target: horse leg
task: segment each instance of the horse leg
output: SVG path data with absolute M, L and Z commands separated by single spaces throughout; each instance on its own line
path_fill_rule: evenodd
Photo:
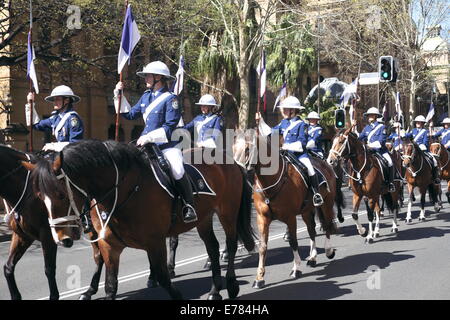
M 219 250 L 220 248 L 219 243 L 213 231 L 212 224 L 212 218 L 209 222 L 198 226 L 197 230 L 206 247 L 207 252 L 209 257 L 211 261 L 212 279 L 212 286 L 207 299 L 210 300 L 222 300 L 222 296 L 220 295 L 220 291 L 222 288 L 222 282 L 220 264 L 220 254 Z
M 50 297 L 49 295 L 50 300 L 59 300 L 59 293 L 55 277 L 56 273 L 56 264 L 57 246 L 53 239 L 49 229 L 43 230 L 41 229 L 40 239 L 42 246 L 43 253 L 45 266 L 45 274 L 47 278 L 50 290 Z
M 370 244 L 373 243 L 373 237 L 374 239 L 373 230 L 373 224 L 374 212 L 374 208 L 373 199 L 368 199 L 366 198 L 364 199 L 366 207 L 369 223 L 369 231 L 365 241 Z
M 267 248 L 269 232 L 269 228 L 271 221 L 271 219 L 265 216 L 261 213 L 257 213 L 257 224 L 260 236 L 259 238 L 260 242 L 259 247 L 259 260 L 256 278 L 253 284 L 253 288 L 260 289 L 264 287 L 265 285 L 264 277 L 265 273 L 265 261 L 267 252 Z M 295 236 L 296 239 L 296 233 Z
M 308 257 L 306 258 L 307 264 L 307 266 L 314 267 L 316 266 L 317 262 L 317 253 L 315 237 L 316 237 L 315 222 L 313 211 L 312 209 L 309 213 L 307 212 L 304 214 L 303 219 L 307 227 L 308 232 L 310 239 L 310 253 Z
M 26 237 L 19 236 L 18 234 L 14 232 L 12 238 L 10 246 L 8 259 L 4 267 L 4 274 L 7 281 L 8 286 L 12 300 L 21 300 L 22 298 L 17 286 L 15 279 L 14 272 L 16 265 L 23 255 L 33 242 L 33 240 Z
M 421 195 L 421 208 L 419 217 L 419 221 L 424 221 L 425 219 L 425 205 L 426 189 L 424 190 L 420 189 Z
M 380 231 L 379 232 L 380 226 L 379 228 L 380 219 L 382 211 L 382 210 L 380 207 L 378 202 L 375 202 L 375 209 L 374 209 L 376 214 L 375 219 L 374 237 L 376 238 L 380 236 L 379 235 Z M 383 199 L 383 206 L 385 205 L 385 201 Z
M 385 202 L 383 198 L 381 198 L 381 206 L 378 206 L 379 212 L 379 216 L 382 217 L 384 216 Z
M 447 190 L 446 194 L 448 202 L 450 203 L 450 180 L 448 180 L 447 183 Z
M 152 239 L 152 246 L 147 249 L 147 254 L 149 258 L 152 270 L 155 274 L 157 280 L 161 287 L 165 289 L 173 300 L 181 300 L 182 296 L 179 290 L 174 287 L 172 283 L 169 275 L 169 271 L 167 265 L 167 257 L 166 240 L 164 236 L 160 239 Z
M 296 279 L 300 278 L 301 274 L 300 268 L 301 260 L 301 259 L 298 252 L 298 242 L 296 234 L 297 232 L 297 225 L 296 216 L 294 215 L 288 222 L 287 224 L 290 236 L 289 243 L 290 246 L 293 252 L 294 259 L 293 260 L 293 267 L 291 272 L 289 276 L 292 279 Z
M 118 274 L 120 258 L 120 255 L 124 248 L 119 246 L 113 247 L 108 243 L 104 242 L 99 244 L 100 251 L 105 263 L 106 268 L 105 285 L 106 300 L 114 300 L 116 296 L 117 292 L 118 284 Z
M 358 212 L 360 204 L 360 203 L 362 199 L 359 195 L 355 194 L 353 196 L 353 212 L 352 217 L 357 227 L 357 228 L 359 235 L 360 235 L 365 238 L 367 236 L 368 232 L 360 223 L 358 219 Z
M 96 264 L 96 269 L 93 276 L 91 280 L 90 286 L 87 291 L 82 294 L 79 299 L 80 300 L 91 300 L 91 297 L 98 292 L 99 283 L 104 262 L 102 255 L 101 255 L 99 247 L 97 242 L 93 243 L 92 242 L 93 253 L 93 257 Z M 91 239 L 93 238 L 92 236 Z
M 230 233 L 225 236 L 227 237 L 226 242 L 226 251 L 228 255 L 226 279 L 226 285 L 228 293 L 230 299 L 233 299 L 237 297 L 239 292 L 239 284 L 236 279 L 235 268 L 235 258 L 238 246 L 237 237 L 236 231 Z
M 396 204 L 393 210 L 393 220 L 391 232 L 396 233 L 398 232 L 398 227 L 397 216 L 399 212 L 399 206 L 400 205 Z
M 151 258 L 148 252 L 147 253 L 149 264 L 150 272 L 147 283 L 147 288 L 154 288 L 158 287 L 158 283 L 155 270 L 154 269 L 151 262 Z
M 410 184 L 408 184 L 408 192 L 409 196 L 408 203 L 407 214 L 406 219 L 406 223 L 408 223 L 412 222 L 411 214 L 412 208 L 412 204 L 414 200 L 414 186 Z
M 169 243 L 170 247 L 169 255 L 168 266 L 169 274 L 171 278 L 175 278 L 175 270 L 174 272 L 175 266 L 175 260 L 176 250 L 178 246 L 178 240 L 179 240 L 178 236 L 179 235 L 170 237 Z

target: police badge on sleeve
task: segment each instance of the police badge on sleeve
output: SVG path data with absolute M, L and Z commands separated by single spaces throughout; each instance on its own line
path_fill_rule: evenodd
M 172 102 L 172 108 L 174 109 L 178 109 L 179 105 L 178 101 L 177 99 L 173 99 Z
M 78 126 L 78 122 L 79 123 L 77 118 L 76 117 L 72 117 L 71 121 L 70 124 L 71 122 L 71 127 L 75 127 Z

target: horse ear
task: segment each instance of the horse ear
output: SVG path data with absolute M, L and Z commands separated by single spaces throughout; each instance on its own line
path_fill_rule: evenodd
M 30 162 L 25 161 L 21 161 L 21 165 L 27 169 L 29 171 L 33 171 L 35 168 L 36 166 L 37 165 Z
M 60 153 L 55 159 L 52 166 L 54 171 L 55 172 L 59 172 L 61 168 L 62 164 L 62 154 Z

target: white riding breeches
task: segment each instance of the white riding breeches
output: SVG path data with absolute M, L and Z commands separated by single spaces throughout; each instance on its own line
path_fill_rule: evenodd
M 309 158 L 307 157 L 302 157 L 298 160 L 307 167 L 308 173 L 309 176 L 313 176 L 315 173 L 314 169 Z
M 383 153 L 382 156 L 387 160 L 389 168 L 390 167 L 394 166 L 393 165 L 393 163 L 389 153 L 387 152 L 385 153 Z
M 169 163 L 171 168 L 171 171 L 175 180 L 180 180 L 183 176 L 185 172 L 183 164 L 183 156 L 181 150 L 177 148 L 168 148 L 161 151 L 163 152 L 164 156 Z

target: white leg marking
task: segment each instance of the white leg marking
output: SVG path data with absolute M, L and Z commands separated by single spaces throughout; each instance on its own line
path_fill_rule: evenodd
M 300 269 L 301 259 L 299 255 L 298 250 L 293 250 L 294 260 L 294 262 L 292 270 L 295 271 L 300 271 Z
M 309 257 L 305 260 L 310 261 L 315 261 L 317 257 L 316 242 L 312 240 L 310 240 L 310 253 Z

